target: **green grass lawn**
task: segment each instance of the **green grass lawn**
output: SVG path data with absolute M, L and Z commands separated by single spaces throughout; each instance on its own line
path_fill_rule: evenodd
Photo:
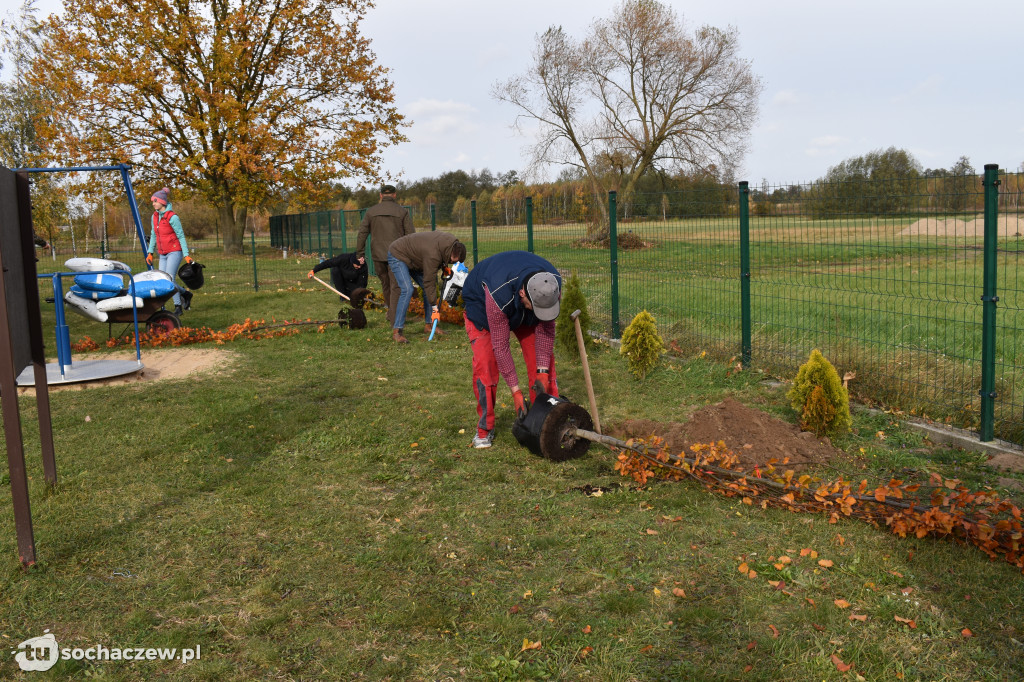
M 307 679 L 845 680 L 1004 680 L 1023 679 L 1024 581 L 1019 570 L 949 541 L 901 539 L 862 523 L 755 508 L 711 494 L 695 483 L 654 483 L 641 488 L 613 472 L 614 454 L 595 445 L 585 458 L 556 464 L 530 454 L 512 438 L 510 398 L 502 386 L 495 448 L 469 448 L 475 418 L 466 335 L 454 326 L 443 340 L 429 343 L 413 324 L 408 347 L 391 344 L 382 313 L 371 313 L 367 330 L 308 329 L 297 336 L 226 344 L 237 360 L 222 372 L 187 379 L 51 393 L 60 485 L 47 491 L 39 462 L 33 400 L 21 398 L 39 566 L 24 573 L 17 562 L 10 494 L 0 495 L 4 540 L 0 552 L 0 629 L 10 648 L 49 629 L 62 647 L 202 647 L 197 662 L 62 661 L 48 673 L 19 673 L 11 655 L 0 655 L 3 679 Z M 601 343 L 590 357 L 603 424 L 636 417 L 669 422 L 728 395 L 792 421 L 782 390 L 765 384 L 759 371 L 731 373 L 729 364 L 677 357 L 637 384 L 615 349 Z M 889 415 L 857 411 L 854 433 L 837 441 L 850 455 L 848 476 L 924 478 L 934 470 L 980 486 L 1000 483 L 981 457 L 931 446 Z M 340 304 L 329 292 L 267 291 L 256 294 L 198 294 L 185 322 L 221 329 L 244 319 L 334 319 Z M 582 404 L 586 394 L 579 364 L 565 360 L 558 368 L 563 391 Z M 106 327 L 72 318 L 72 337 L 105 338 Z M 830 570 L 799 554 L 804 548 L 834 562 Z M 600 497 L 584 495 L 585 485 L 607 489 Z M 758 572 L 753 580 L 737 570 L 743 562 Z M 855 667 L 841 674 L 831 656 Z M 783 554 L 793 563 L 774 567 Z

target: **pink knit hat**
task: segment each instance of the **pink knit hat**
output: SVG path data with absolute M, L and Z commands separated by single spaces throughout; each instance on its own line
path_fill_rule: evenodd
M 164 187 L 153 195 L 150 200 L 156 200 L 166 206 L 169 202 L 169 188 Z

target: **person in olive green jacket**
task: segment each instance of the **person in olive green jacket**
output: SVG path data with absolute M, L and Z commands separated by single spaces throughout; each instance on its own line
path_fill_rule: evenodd
M 389 249 L 388 260 L 391 276 L 391 298 L 388 309 L 395 312 L 393 327 L 393 340 L 399 343 L 408 343 L 402 332 L 413 291 L 413 281 L 419 284 L 423 291 L 425 326 L 425 333 L 431 333 L 431 320 L 439 317 L 439 307 L 440 300 L 437 289 L 437 273 L 452 264 L 465 261 L 466 247 L 452 234 L 438 231 L 411 234 L 395 240 Z M 445 334 L 441 329 L 437 329 L 436 334 Z
M 391 279 L 389 275 L 388 251 L 393 241 L 401 237 L 415 232 L 409 212 L 396 201 L 397 190 L 393 185 L 384 184 L 380 192 L 380 202 L 366 211 L 358 232 L 355 253 L 365 257 L 365 247 L 367 236 L 371 237 L 371 256 L 375 271 L 381 283 L 383 300 L 389 305 L 387 316 L 389 322 L 394 322 L 395 310 L 390 306 L 391 294 Z

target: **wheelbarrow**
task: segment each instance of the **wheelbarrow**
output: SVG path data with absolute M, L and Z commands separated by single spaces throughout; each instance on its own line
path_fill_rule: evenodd
M 138 321 L 146 325 L 146 331 L 161 334 L 170 332 L 181 327 L 180 318 L 172 312 L 164 309 L 165 304 L 176 293 L 172 291 L 164 295 L 143 299 L 143 305 L 136 308 Z M 108 332 L 113 337 L 112 328 L 114 324 L 133 324 L 134 320 L 131 307 L 107 312 Z

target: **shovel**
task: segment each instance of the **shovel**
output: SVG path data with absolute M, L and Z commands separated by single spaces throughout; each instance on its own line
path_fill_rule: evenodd
M 363 304 L 363 299 L 354 300 L 341 292 L 315 275 L 311 278 L 314 279 L 329 290 L 335 293 L 350 303 L 355 308 L 361 308 Z M 366 291 L 365 289 L 360 291 Z

